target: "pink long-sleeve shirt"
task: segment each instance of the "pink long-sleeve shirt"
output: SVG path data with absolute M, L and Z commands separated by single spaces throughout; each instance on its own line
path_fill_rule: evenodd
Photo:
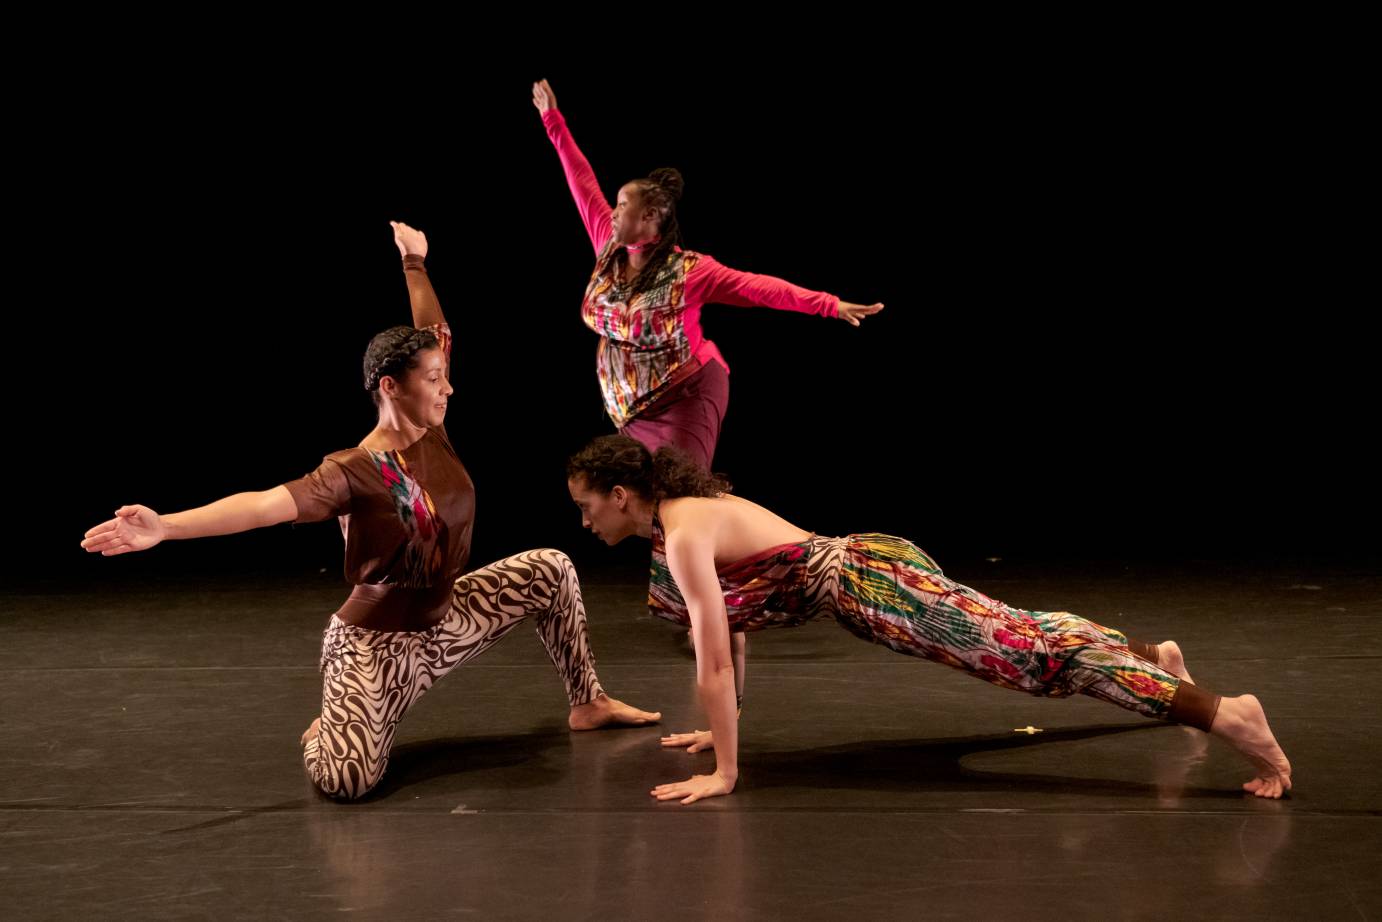
M 701 308 L 707 303 L 721 303 L 739 306 L 763 306 L 831 317 L 838 316 L 839 297 L 826 292 L 809 290 L 775 277 L 730 269 L 706 254 L 687 254 L 692 256 L 677 307 L 677 333 L 683 335 L 697 367 L 712 359 L 728 369 L 728 365 L 713 342 L 705 338 L 700 323 Z M 592 168 L 575 143 L 562 115 L 552 108 L 541 115 L 549 137 L 558 153 L 572 194 L 597 258 L 604 251 L 612 235 L 612 207 L 601 190 Z M 602 379 L 607 406 L 617 425 L 623 425 L 620 408 L 627 410 L 628 399 L 619 402 L 609 393 L 610 383 Z M 608 339 L 612 330 L 608 323 L 593 328 Z

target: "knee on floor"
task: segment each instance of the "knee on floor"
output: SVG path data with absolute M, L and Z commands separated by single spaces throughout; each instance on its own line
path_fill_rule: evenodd
M 319 791 L 326 796 L 338 801 L 346 802 L 360 799 L 371 791 L 377 785 L 383 774 L 382 769 L 375 777 L 368 777 L 362 771 L 358 763 L 328 759 L 309 761 L 306 765 L 308 776 Z

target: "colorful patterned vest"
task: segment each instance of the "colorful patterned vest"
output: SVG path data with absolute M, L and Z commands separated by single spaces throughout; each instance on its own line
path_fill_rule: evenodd
M 582 304 L 582 320 L 601 337 L 597 352 L 597 374 L 607 412 L 616 427 L 623 428 L 630 420 L 656 401 L 666 390 L 695 372 L 700 366 L 692 354 L 683 322 L 685 279 L 700 257 L 697 253 L 686 251 L 673 252 L 662 267 L 647 266 L 643 272 L 659 272 L 651 286 L 628 302 L 631 286 L 616 283 L 613 256 L 617 245 L 611 239 L 599 255 Z

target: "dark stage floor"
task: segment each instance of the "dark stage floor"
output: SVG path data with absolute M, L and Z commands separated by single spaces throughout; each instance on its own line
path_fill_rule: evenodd
M 54 587 L 0 595 L 6 642 L 0 650 L 0 915 L 7 919 L 391 918 L 732 919 L 1096 918 L 1129 919 L 1362 919 L 1382 917 L 1382 697 L 1371 677 L 1379 665 L 1382 576 L 1365 568 L 1111 565 L 1039 571 L 979 563 L 950 574 L 1016 606 L 1077 611 L 1148 640 L 1179 639 L 1196 680 L 1218 692 L 1257 692 L 1295 769 L 1296 790 L 1283 802 L 1263 802 L 1237 791 L 1250 772 L 1232 751 L 1192 730 L 1152 723 L 1091 699 L 1036 700 L 859 641 L 829 622 L 752 636 L 738 791 L 692 807 L 655 803 L 648 789 L 710 767 L 714 756 L 659 749 L 660 732 L 705 726 L 695 712 L 692 662 L 675 629 L 647 616 L 636 574 L 586 573 L 586 599 L 602 681 L 613 695 L 664 712 L 663 728 L 569 734 L 561 685 L 534 634 L 521 630 L 429 691 L 402 725 L 387 778 L 367 802 L 340 806 L 314 794 L 300 768 L 298 739 L 318 704 L 318 633 L 345 591 L 331 575 Z

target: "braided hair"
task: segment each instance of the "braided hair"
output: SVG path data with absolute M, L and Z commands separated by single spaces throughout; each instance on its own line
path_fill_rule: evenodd
M 418 366 L 420 353 L 428 348 L 440 348 L 440 342 L 433 332 L 406 326 L 394 326 L 376 335 L 370 342 L 365 354 L 363 364 L 364 387 L 371 395 L 376 405 L 380 404 L 380 381 L 386 375 L 400 380 L 407 372 Z
M 632 183 L 639 195 L 638 208 L 652 208 L 660 212 L 659 241 L 650 254 L 644 268 L 635 280 L 627 296 L 628 301 L 658 284 L 681 241 L 676 205 L 683 195 L 684 179 L 676 168 L 664 167 L 653 170 L 646 178 L 636 180 Z M 627 251 L 620 247 L 614 253 L 614 261 L 627 265 Z

